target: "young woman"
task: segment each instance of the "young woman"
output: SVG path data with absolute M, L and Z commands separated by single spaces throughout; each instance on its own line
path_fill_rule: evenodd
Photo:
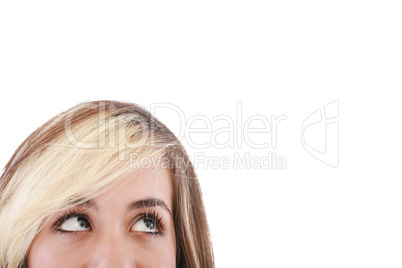
M 4 169 L 0 181 L 0 267 L 196 267 L 214 267 L 213 252 L 200 187 L 193 167 L 181 143 L 167 127 L 142 108 L 134 104 L 112 101 L 97 101 L 80 104 L 56 116 L 32 133 L 18 148 Z

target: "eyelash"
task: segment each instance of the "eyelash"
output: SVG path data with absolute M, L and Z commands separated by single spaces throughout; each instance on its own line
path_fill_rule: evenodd
M 58 218 L 54 224 L 54 231 L 55 231 L 61 234 L 78 234 L 78 232 L 71 231 L 67 231 L 59 229 L 60 226 L 67 220 L 74 217 L 82 217 L 86 219 L 89 223 L 91 226 L 91 223 L 88 216 L 84 212 L 78 211 L 70 211 Z
M 140 220 L 149 219 L 153 221 L 158 231 L 154 233 L 150 232 L 143 232 L 147 235 L 156 236 L 163 236 L 164 234 L 163 229 L 164 231 L 164 225 L 162 220 L 163 216 L 159 216 L 159 213 L 155 211 L 147 211 L 136 216 L 130 223 L 130 230 L 132 226 Z M 54 231 L 58 232 L 60 234 L 74 235 L 80 233 L 77 231 L 67 231 L 59 229 L 62 224 L 67 220 L 74 217 L 80 217 L 85 218 L 88 222 L 90 226 L 92 226 L 91 222 L 88 216 L 85 212 L 77 211 L 70 211 L 65 214 L 57 219 L 53 226 Z
M 132 226 L 140 220 L 147 219 L 151 219 L 154 223 L 158 231 L 154 233 L 147 232 L 145 233 L 154 236 L 162 236 L 164 235 L 163 231 L 164 229 L 164 225 L 162 219 L 164 217 L 160 216 L 159 217 L 159 213 L 155 211 L 147 211 L 147 212 L 139 214 L 131 223 L 130 226 Z

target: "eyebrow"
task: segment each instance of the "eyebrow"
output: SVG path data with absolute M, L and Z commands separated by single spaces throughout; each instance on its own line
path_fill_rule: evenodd
M 140 208 L 146 208 L 159 206 L 167 212 L 168 212 L 170 216 L 172 215 L 171 211 L 167 205 L 162 199 L 150 197 L 150 198 L 143 199 L 131 202 L 127 207 L 127 211 L 128 211 Z M 84 202 L 77 206 L 80 206 L 97 209 L 97 207 L 94 201 L 93 200 L 89 200 Z
M 161 199 L 155 198 L 146 198 L 148 199 L 143 199 L 130 203 L 128 207 L 127 206 L 127 210 L 131 210 L 136 209 L 143 207 L 143 208 L 150 207 L 154 207 L 158 206 L 160 207 L 169 213 L 170 217 L 172 214 L 169 208 L 165 202 Z

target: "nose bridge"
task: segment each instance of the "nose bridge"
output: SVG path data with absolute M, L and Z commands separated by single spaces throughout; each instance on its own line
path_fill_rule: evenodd
M 93 246 L 90 251 L 88 263 L 87 267 L 98 267 L 96 268 L 105 267 L 117 267 L 132 268 L 136 267 L 135 253 L 133 249 L 131 248 L 131 244 L 128 237 L 123 234 L 116 231 L 111 230 L 99 233 L 94 237 Z

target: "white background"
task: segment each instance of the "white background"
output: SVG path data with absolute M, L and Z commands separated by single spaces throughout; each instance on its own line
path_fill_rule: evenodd
M 269 150 L 287 158 L 286 170 L 271 169 L 198 167 L 213 239 L 217 267 L 402 267 L 402 188 L 400 167 L 401 153 L 401 101 L 397 93 L 402 88 L 402 56 L 402 9 L 399 1 L 140 1 L 1 1 L 0 6 L 0 163 L 3 167 L 21 142 L 35 129 L 56 114 L 82 101 L 108 99 L 134 102 L 149 108 L 152 103 L 169 103 L 178 106 L 187 118 L 201 114 L 210 119 L 223 114 L 235 119 L 237 102 L 241 101 L 243 118 L 259 114 L 266 117 L 286 115 L 287 119 L 279 123 L 276 148 L 254 149 L 244 144 L 224 149 L 210 148 L 198 149 L 183 140 L 190 155 L 201 151 L 207 156 L 231 156 L 235 153 L 264 156 Z M 335 100 L 339 100 L 339 164 L 335 169 L 315 159 L 304 148 L 301 142 L 301 127 L 304 120 L 314 111 Z M 176 133 L 181 123 L 173 112 L 155 114 Z M 259 142 L 269 141 L 269 134 L 255 134 Z M 200 134 L 199 139 L 208 138 L 208 134 Z

